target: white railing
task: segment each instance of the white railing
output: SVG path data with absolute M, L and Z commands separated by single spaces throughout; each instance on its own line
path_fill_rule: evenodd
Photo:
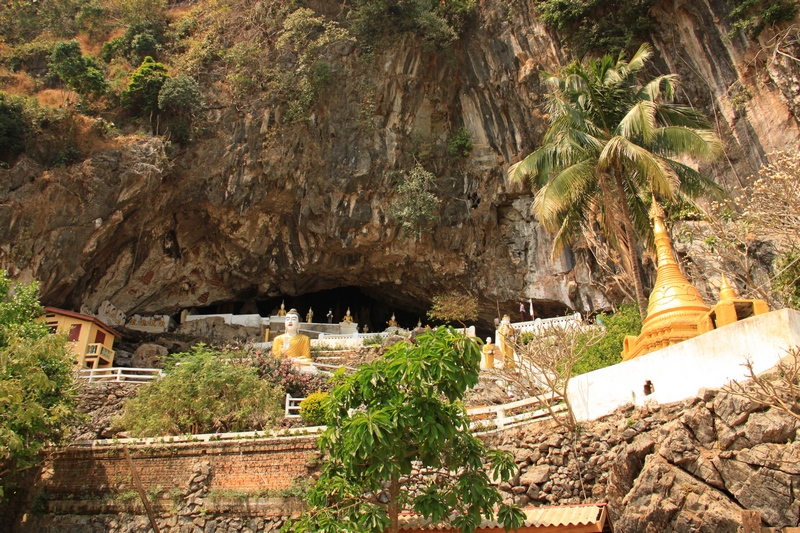
M 99 343 L 92 343 L 87 345 L 86 356 L 98 356 L 103 359 L 110 362 L 112 361 L 115 353 L 113 350 L 110 350 Z
M 285 418 L 300 418 L 300 402 L 306 398 L 295 398 L 287 393 L 285 401 Z
M 517 335 L 526 332 L 536 332 L 544 328 L 551 327 L 560 327 L 564 328 L 582 324 L 582 319 L 580 313 L 573 313 L 575 314 L 560 317 L 546 318 L 537 318 L 533 321 L 515 322 L 510 324 Z M 494 344 L 500 344 L 500 336 L 499 331 L 496 331 Z
M 364 346 L 363 341 L 368 338 L 373 338 L 377 336 L 383 339 L 387 338 L 391 334 L 388 332 L 377 332 L 375 333 L 363 333 L 341 334 L 330 334 L 320 333 L 319 338 L 311 340 L 311 345 L 316 347 L 351 348 Z
M 528 398 L 500 405 L 481 407 L 467 408 L 467 415 L 473 420 L 470 424 L 471 429 L 487 429 L 486 426 L 493 426 L 498 430 L 514 426 L 527 421 L 549 417 L 552 412 L 560 412 L 567 408 L 563 403 L 557 403 L 562 401 L 561 396 L 554 396 L 550 401 L 557 404 L 548 409 L 536 398 Z M 508 415 L 512 411 L 522 411 L 514 415 Z
M 549 400 L 555 404 L 549 409 L 536 398 L 528 398 L 500 405 L 468 408 L 467 413 L 471 420 L 470 429 L 495 429 L 499 430 L 517 425 L 523 422 L 550 417 L 551 412 L 557 413 L 566 409 L 560 396 L 555 396 Z M 285 401 L 285 418 L 300 418 L 300 403 L 306 398 L 302 397 L 293 397 L 287 393 Z M 514 415 L 508 415 L 513 411 L 521 411 Z
M 162 369 L 148 368 L 130 368 L 114 367 L 112 368 L 84 369 L 76 371 L 77 377 L 82 379 L 86 379 L 89 383 L 96 382 L 122 382 L 143 384 L 164 377 L 164 373 Z

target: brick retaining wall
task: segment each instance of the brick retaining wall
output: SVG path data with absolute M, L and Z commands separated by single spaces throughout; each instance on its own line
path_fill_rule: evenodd
M 198 462 L 208 462 L 210 469 L 208 489 L 232 489 L 250 491 L 265 489 L 278 489 L 290 486 L 296 478 L 310 476 L 313 461 L 318 455 L 315 436 L 271 438 L 246 440 L 138 445 L 129 445 L 129 450 L 142 483 L 147 490 L 159 487 L 164 491 L 185 486 L 193 476 L 193 471 Z M 121 445 L 90 447 L 72 447 L 57 451 L 46 464 L 42 479 L 44 490 L 53 498 L 97 496 L 132 489 L 131 472 Z

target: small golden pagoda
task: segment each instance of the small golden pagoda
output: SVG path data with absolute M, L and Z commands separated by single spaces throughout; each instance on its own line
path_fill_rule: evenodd
M 650 214 L 653 224 L 657 257 L 657 275 L 655 285 L 650 295 L 646 318 L 643 322 L 642 333 L 637 337 L 631 336 L 625 337 L 622 359 L 628 360 L 688 339 L 698 335 L 698 319 L 710 311 L 698 291 L 682 273 L 674 256 L 671 241 L 664 222 L 664 212 L 654 200 Z
M 698 320 L 698 333 L 704 333 L 749 317 L 769 312 L 769 308 L 766 302 L 762 300 L 751 300 L 741 299 L 723 273 L 720 286 L 720 301 Z

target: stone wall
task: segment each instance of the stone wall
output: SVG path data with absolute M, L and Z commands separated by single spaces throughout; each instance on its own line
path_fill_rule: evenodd
M 759 510 L 766 527 L 797 527 L 800 515 L 800 443 L 795 442 L 800 420 L 778 409 L 769 409 L 725 392 L 706 390 L 698 398 L 664 406 L 628 407 L 582 427 L 576 435 L 551 422 L 524 427 L 487 438 L 489 444 L 513 452 L 520 468 L 518 476 L 500 487 L 508 500 L 523 505 L 606 502 L 615 533 L 642 533 L 654 531 L 687 531 L 715 533 L 738 532 L 741 510 Z
M 121 412 L 122 406 L 127 399 L 135 396 L 141 385 L 121 382 L 99 383 L 89 383 L 85 381 L 79 381 L 78 409 L 87 416 L 86 421 L 72 432 L 76 440 L 90 440 L 114 437 L 111 428 L 112 419 Z

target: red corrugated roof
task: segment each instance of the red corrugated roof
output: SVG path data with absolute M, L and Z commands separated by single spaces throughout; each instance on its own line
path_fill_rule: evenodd
M 102 328 L 117 338 L 122 338 L 122 335 L 97 318 L 79 313 L 52 307 L 45 307 L 43 312 L 58 314 L 75 318 L 91 322 Z
M 538 528 L 548 531 L 555 532 L 562 528 L 571 532 L 584 531 L 602 531 L 605 520 L 605 504 L 587 504 L 583 505 L 548 506 L 523 508 L 522 510 L 526 517 L 523 527 L 525 531 L 534 531 Z M 452 531 L 449 520 L 433 524 L 419 515 L 408 513 L 401 513 L 399 520 L 399 529 L 403 531 Z M 502 524 L 492 520 L 483 520 L 476 532 L 504 531 Z M 585 525 L 585 529 L 580 528 Z

